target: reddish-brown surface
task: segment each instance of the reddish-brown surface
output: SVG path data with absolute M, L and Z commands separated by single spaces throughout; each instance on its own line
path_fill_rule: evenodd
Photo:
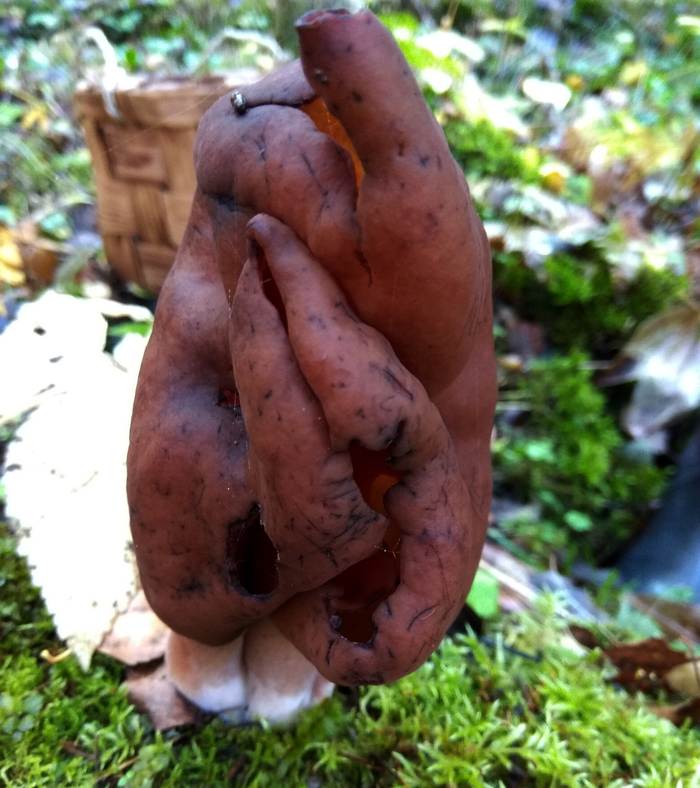
M 483 546 L 490 493 L 489 441 L 495 398 L 488 245 L 461 173 L 394 40 L 370 12 L 312 12 L 297 23 L 302 60 L 245 91 L 247 110 L 240 115 L 227 97 L 213 106 L 199 126 L 195 157 L 199 185 L 185 239 L 162 293 L 137 392 L 128 465 L 132 528 L 143 585 L 154 610 L 177 632 L 210 645 L 229 643 L 252 622 L 268 616 L 327 679 L 345 684 L 386 682 L 414 670 L 431 654 L 465 600 Z

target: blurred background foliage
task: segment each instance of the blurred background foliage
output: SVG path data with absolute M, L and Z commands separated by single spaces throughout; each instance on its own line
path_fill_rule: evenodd
M 415 71 L 465 173 L 491 242 L 494 266 L 495 330 L 501 390 L 494 440 L 495 500 L 492 536 L 537 563 L 555 559 L 562 566 L 580 558 L 608 564 L 649 519 L 675 463 L 695 425 L 700 383 L 683 390 L 663 413 L 633 414 L 635 381 L 653 371 L 692 362 L 698 318 L 696 300 L 700 269 L 700 21 L 695 4 L 654 0 L 512 0 L 384 1 L 369 4 L 391 29 Z M 293 20 L 312 4 L 297 0 L 111 0 L 9 1 L 0 12 L 0 269 L 5 313 L 23 298 L 22 244 L 52 250 L 71 273 L 91 257 L 100 262 L 99 239 L 86 254 L 80 240 L 94 228 L 94 192 L 90 160 L 70 105 L 79 78 L 100 78 L 104 55 L 84 37 L 88 26 L 101 28 L 115 50 L 119 67 L 129 74 L 217 73 L 250 64 L 267 71 L 275 65 L 273 53 L 251 41 L 228 41 L 223 34 L 230 29 L 268 35 L 294 56 Z M 688 311 L 676 330 L 688 340 L 660 353 L 657 333 L 630 354 L 627 345 L 641 325 L 681 303 Z

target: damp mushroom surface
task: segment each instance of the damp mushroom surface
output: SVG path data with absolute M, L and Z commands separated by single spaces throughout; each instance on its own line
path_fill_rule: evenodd
M 241 714 L 284 718 L 327 695 L 333 683 L 352 685 L 391 682 L 416 669 L 435 649 L 465 601 L 484 542 L 491 488 L 489 443 L 496 397 L 489 246 L 462 173 L 452 158 L 444 136 L 392 36 L 370 12 L 315 11 L 297 21 L 301 58 L 255 84 L 219 100 L 202 119 L 194 148 L 198 184 L 185 237 L 159 299 L 153 333 L 142 366 L 133 414 L 128 465 L 128 490 L 132 530 L 142 584 L 153 609 L 172 630 L 168 661 L 171 677 L 184 694 L 208 710 L 245 709 Z

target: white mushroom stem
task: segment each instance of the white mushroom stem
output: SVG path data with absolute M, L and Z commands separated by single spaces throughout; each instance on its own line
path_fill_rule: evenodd
M 334 685 L 322 677 L 311 663 L 286 639 L 269 619 L 263 619 L 249 627 L 241 636 L 229 644 L 212 647 L 171 632 L 166 653 L 168 674 L 180 693 L 204 711 L 218 713 L 239 724 L 263 718 L 272 723 L 280 723 L 292 719 L 301 711 L 315 705 L 331 695 Z

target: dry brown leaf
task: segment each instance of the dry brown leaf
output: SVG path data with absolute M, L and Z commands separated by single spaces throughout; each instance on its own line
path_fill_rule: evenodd
M 127 610 L 117 618 L 111 630 L 104 638 L 97 650 L 127 665 L 132 666 L 148 663 L 163 657 L 167 643 L 168 629 L 157 617 L 148 604 L 144 593 L 141 589 L 131 602 Z
M 676 706 L 656 707 L 652 707 L 652 711 L 659 716 L 668 720 L 678 727 L 680 727 L 688 720 L 692 721 L 696 725 L 700 724 L 700 698 L 695 698 L 685 703 Z
M 595 634 L 585 627 L 573 624 L 569 626 L 570 632 L 577 642 L 590 650 L 597 648 L 602 648 L 601 644 Z
M 618 675 L 612 680 L 617 684 L 632 687 L 647 692 L 661 687 L 663 678 L 673 668 L 688 661 L 687 655 L 682 652 L 672 649 L 664 640 L 657 638 L 649 638 L 640 642 L 628 644 L 616 644 L 605 649 L 605 653 L 608 658 L 618 670 Z
M 160 659 L 157 663 L 128 669 L 126 684 L 128 691 L 128 698 L 140 712 L 147 714 L 156 730 L 163 730 L 186 724 L 203 724 L 211 715 L 205 715 L 192 704 L 180 695 L 168 675 L 164 662 Z

